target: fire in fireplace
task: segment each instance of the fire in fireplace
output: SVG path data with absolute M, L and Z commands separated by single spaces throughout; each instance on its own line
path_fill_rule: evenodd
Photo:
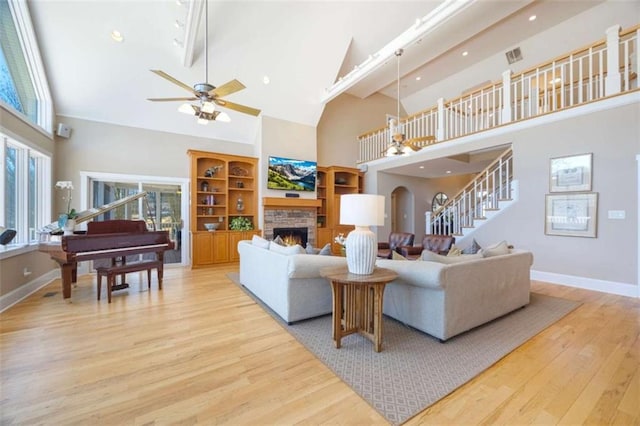
M 308 228 L 304 227 L 299 227 L 295 228 L 273 228 L 273 236 L 274 240 L 278 235 L 284 241 L 286 245 L 292 245 L 299 244 L 304 247 L 306 246 L 308 239 Z

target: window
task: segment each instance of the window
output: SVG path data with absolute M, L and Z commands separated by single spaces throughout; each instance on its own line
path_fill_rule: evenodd
M 50 157 L 0 133 L 0 138 L 2 142 L 2 150 L 0 156 L 4 165 L 0 187 L 1 196 L 4 201 L 3 208 L 0 212 L 0 226 L 16 230 L 17 234 L 11 245 L 24 245 L 38 242 L 38 230 L 50 223 L 51 190 L 50 172 L 51 162 Z
M 6 109 L 14 112 L 16 116 L 44 131 L 48 134 L 52 134 L 52 103 L 50 93 L 26 2 L 15 0 L 0 0 L 0 102 Z

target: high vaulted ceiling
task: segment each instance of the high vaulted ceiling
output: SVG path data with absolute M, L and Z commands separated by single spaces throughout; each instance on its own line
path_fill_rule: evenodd
M 321 101 L 326 89 L 356 66 L 378 51 L 443 2 L 436 1 L 209 1 L 208 77 L 205 73 L 203 47 L 204 17 L 196 39 L 193 65 L 183 66 L 184 23 L 187 19 L 188 1 L 164 0 L 31 0 L 29 6 L 53 96 L 55 110 L 60 115 L 175 133 L 253 144 L 259 122 L 258 118 L 228 110 L 232 123 L 211 122 L 206 126 L 198 125 L 194 117 L 176 112 L 181 102 L 152 103 L 146 98 L 190 96 L 185 90 L 151 73 L 150 69 L 160 69 L 188 85 L 207 82 L 217 86 L 236 78 L 247 88 L 224 99 L 260 109 L 263 115 L 314 126 L 318 124 L 325 105 Z M 488 57 L 516 46 L 518 42 L 596 5 L 600 0 L 558 1 L 502 0 L 476 0 L 407 48 L 402 58 L 403 97 L 416 93 L 446 77 Z M 396 62 L 393 58 L 368 77 L 348 89 L 347 93 L 364 98 L 378 91 L 395 98 Z M 124 42 L 113 42 L 110 33 L 115 29 L 122 33 Z M 539 17 L 534 23 L 528 23 L 528 17 L 534 13 Z M 464 49 L 472 53 L 466 57 L 460 55 Z M 424 76 L 418 83 L 416 75 Z

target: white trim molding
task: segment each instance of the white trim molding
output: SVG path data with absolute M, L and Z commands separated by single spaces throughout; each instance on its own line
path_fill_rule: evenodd
M 640 298 L 637 285 L 629 284 L 583 277 L 555 273 L 531 270 L 530 276 L 532 280 L 540 281 L 555 284 L 595 291 L 624 296 L 636 298 Z
M 34 280 L 29 282 L 0 297 L 0 313 L 21 301 L 58 278 L 60 278 L 60 274 L 59 267 L 38 277 Z

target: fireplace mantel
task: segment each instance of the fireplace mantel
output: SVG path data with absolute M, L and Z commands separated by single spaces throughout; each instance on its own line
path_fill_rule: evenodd
M 265 197 L 263 197 L 263 207 L 272 208 L 316 208 L 321 206 L 321 200 L 316 199 L 296 198 Z

